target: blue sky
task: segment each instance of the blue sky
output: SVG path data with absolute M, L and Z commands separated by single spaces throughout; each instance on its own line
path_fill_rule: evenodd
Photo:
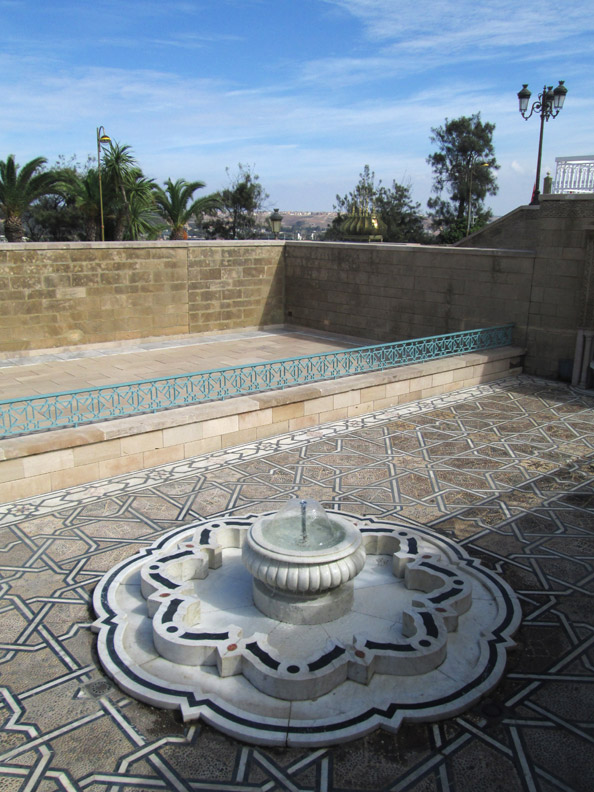
M 517 108 L 516 92 L 527 81 L 535 99 L 542 86 L 564 79 L 569 91 L 563 112 L 545 128 L 543 168 L 554 170 L 555 156 L 594 154 L 594 15 L 587 1 L 451 0 L 79 0 L 0 0 L 0 159 L 13 152 L 21 164 L 40 154 L 53 163 L 59 154 L 76 155 L 81 162 L 96 151 L 95 130 L 101 124 L 115 141 L 130 144 L 145 173 L 161 182 L 168 178 L 203 179 L 209 192 L 225 187 L 240 162 L 254 167 L 270 196 L 268 204 L 282 209 L 331 210 L 336 196 L 353 188 L 365 163 L 385 182 L 411 183 L 414 198 L 425 207 L 433 179 L 425 158 L 431 151 L 430 130 L 450 118 L 481 112 L 483 120 L 494 122 L 500 192 L 488 201 L 497 215 L 529 201 L 534 179 L 539 130 L 538 119 L 522 120 Z

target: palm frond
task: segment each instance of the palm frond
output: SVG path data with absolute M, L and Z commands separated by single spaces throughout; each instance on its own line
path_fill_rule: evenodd
M 204 187 L 205 183 L 200 180 L 189 182 L 184 179 L 179 179 L 174 182 L 169 178 L 165 183 L 165 189 L 155 185 L 154 192 L 155 203 L 160 214 L 172 228 L 172 236 L 178 236 L 179 232 L 191 218 L 199 211 L 207 211 L 207 207 L 214 206 L 214 196 L 207 196 L 191 201 L 195 191 Z

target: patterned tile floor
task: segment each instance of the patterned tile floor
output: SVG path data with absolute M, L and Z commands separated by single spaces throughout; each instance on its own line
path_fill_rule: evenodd
M 439 792 L 593 790 L 594 780 L 594 399 L 556 383 L 521 376 L 232 449 L 0 507 L 0 790 L 79 790 L 121 792 L 136 790 L 299 790 L 407 790 Z M 95 652 L 90 595 L 105 570 L 172 528 L 205 517 L 270 510 L 297 492 L 350 512 L 418 521 L 457 539 L 473 555 L 505 577 L 522 601 L 524 618 L 502 682 L 488 699 L 458 717 L 438 723 L 404 725 L 396 735 L 380 732 L 348 744 L 311 751 L 251 747 L 232 740 L 200 723 L 184 725 L 176 714 L 147 707 L 119 692 L 100 670 Z

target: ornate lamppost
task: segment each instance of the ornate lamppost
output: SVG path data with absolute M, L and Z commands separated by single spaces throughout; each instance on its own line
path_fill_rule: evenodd
M 554 90 L 552 86 L 544 86 L 542 93 L 538 94 L 538 99 L 533 104 L 528 114 L 528 107 L 531 94 L 526 83 L 518 93 L 520 115 L 527 121 L 535 111 L 540 115 L 541 121 L 535 187 L 530 205 L 538 205 L 540 192 L 540 177 L 544 123 L 551 118 L 556 118 L 563 106 L 567 92 L 564 81 L 559 81 L 558 85 Z
M 274 239 L 278 239 L 279 234 L 281 230 L 282 223 L 283 217 L 280 213 L 277 207 L 273 212 L 268 218 L 269 222 L 274 238 Z
M 101 145 L 112 142 L 110 138 L 106 133 L 104 127 L 101 126 L 96 129 L 97 137 L 97 150 L 98 172 L 99 193 L 100 203 L 101 235 L 101 242 L 105 241 L 104 228 L 104 221 L 101 174 Z

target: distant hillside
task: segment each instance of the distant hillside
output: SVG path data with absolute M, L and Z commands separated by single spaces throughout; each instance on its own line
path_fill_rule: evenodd
M 279 210 L 283 218 L 282 225 L 283 229 L 287 229 L 292 231 L 301 228 L 308 231 L 315 230 L 325 230 L 332 222 L 336 216 L 336 212 L 287 211 Z M 263 222 L 267 220 L 270 212 L 259 214 L 259 219 Z
M 336 212 L 322 212 L 288 211 L 283 213 L 283 221 L 282 225 L 293 229 L 295 226 L 307 228 L 319 228 L 324 229 L 331 224 L 333 220 L 336 216 Z

